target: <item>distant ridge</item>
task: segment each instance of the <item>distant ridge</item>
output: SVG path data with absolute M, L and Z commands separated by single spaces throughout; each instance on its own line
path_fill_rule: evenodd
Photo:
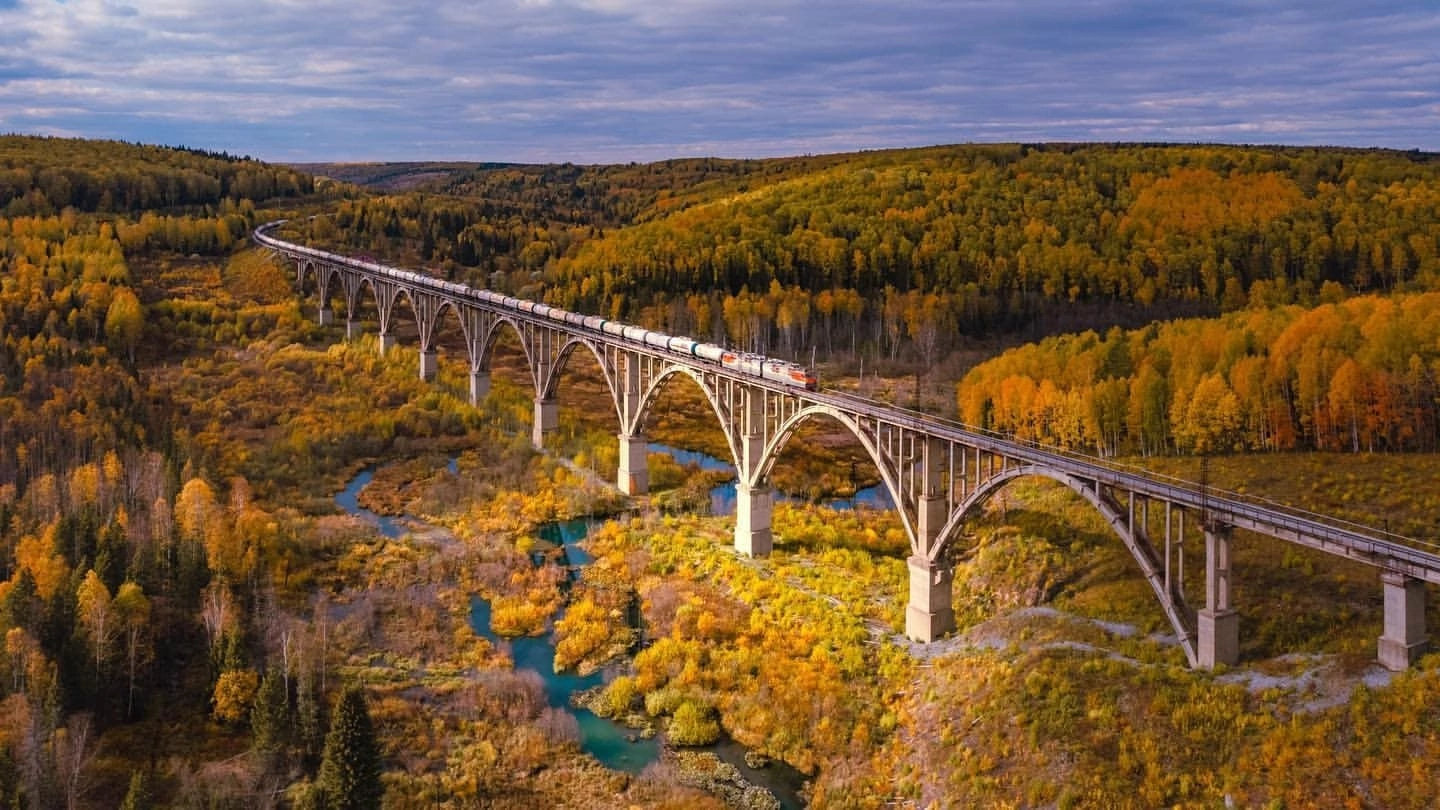
M 479 170 L 507 168 L 519 164 L 479 162 L 423 162 L 331 163 L 320 162 L 316 163 L 290 163 L 284 165 L 317 177 L 327 177 L 335 180 L 385 192 L 402 192 L 446 181 L 453 177 Z

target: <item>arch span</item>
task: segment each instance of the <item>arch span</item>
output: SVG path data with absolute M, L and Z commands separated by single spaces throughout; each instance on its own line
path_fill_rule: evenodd
M 1019 478 L 1038 477 L 1050 479 L 1069 488 L 1097 510 L 1124 544 L 1140 568 L 1177 636 L 1190 664 L 1194 666 L 1199 658 L 1189 610 L 1184 603 L 1183 595 L 1167 586 L 1161 562 L 1147 537 L 1128 520 L 1124 510 L 1092 483 L 1044 465 L 1029 464 L 1008 468 L 988 478 L 959 504 L 950 516 L 940 534 L 941 540 L 929 552 L 928 559 L 932 564 L 942 561 L 945 548 L 971 514 L 1000 490 Z
M 645 384 L 638 397 L 633 412 L 625 413 L 622 422 L 622 430 L 629 435 L 640 435 L 645 418 L 652 409 L 662 390 L 676 377 L 686 377 L 699 388 L 717 419 L 730 451 L 732 462 L 738 471 L 742 469 L 742 456 L 741 445 L 731 403 L 726 402 L 717 388 L 707 383 L 705 375 L 696 369 L 686 366 L 670 364 L 660 370 Z
M 530 343 L 525 339 L 525 335 L 519 323 L 509 317 L 502 316 L 494 319 L 475 340 L 477 349 L 476 367 L 488 370 L 495 347 L 506 326 L 515 336 L 516 342 L 524 357 L 530 373 L 531 382 L 538 398 L 542 383 L 534 374 L 535 360 Z
M 897 509 L 910 542 L 912 554 L 923 555 L 926 539 L 922 535 L 915 516 L 903 500 L 897 472 L 873 439 L 853 416 L 826 404 L 811 404 L 803 407 L 784 421 L 766 446 L 758 469 L 753 471 L 752 485 L 768 479 L 780 455 L 794 435 L 805 423 L 822 419 L 832 420 L 843 426 L 855 437 L 879 472 L 883 483 Z
M 604 352 L 593 341 L 576 336 L 569 336 L 556 352 L 553 365 L 543 386 L 536 394 L 541 398 L 550 398 L 556 395 L 562 373 L 568 368 L 572 356 L 578 348 L 585 348 L 593 358 L 607 387 L 620 429 L 625 430 L 625 418 L 621 393 L 617 385 L 617 371 Z

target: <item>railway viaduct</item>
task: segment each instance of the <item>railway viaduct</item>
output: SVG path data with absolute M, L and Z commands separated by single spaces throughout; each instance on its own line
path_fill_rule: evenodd
M 538 447 L 558 423 L 556 396 L 560 374 L 576 350 L 592 354 L 608 386 L 619 427 L 618 488 L 632 496 L 648 492 L 647 443 L 642 427 L 662 387 L 674 377 L 687 377 L 703 392 L 727 440 L 738 478 L 734 538 L 737 551 L 757 558 L 772 551 L 773 492 L 768 479 L 780 453 L 801 426 L 812 420 L 833 420 L 854 435 L 878 469 L 910 540 L 906 634 L 916 641 L 929 642 L 954 629 L 951 556 L 964 522 L 1013 479 L 1040 475 L 1068 487 L 1097 510 L 1132 555 L 1171 624 L 1191 666 L 1208 667 L 1239 661 L 1239 618 L 1231 599 L 1231 545 L 1237 528 L 1366 564 L 1378 570 L 1384 605 L 1383 632 L 1378 641 L 1378 660 L 1393 671 L 1409 667 L 1427 648 L 1425 617 L 1426 584 L 1440 583 L 1440 546 L 1234 493 L 1222 492 L 1084 456 L 1043 448 L 882 402 L 831 391 L 811 391 L 739 373 L 721 365 L 504 305 L 474 289 L 371 262 L 278 240 L 263 227 L 255 231 L 255 240 L 294 263 L 299 290 L 309 281 L 319 290 L 319 323 L 335 323 L 332 299 L 344 296 L 347 339 L 359 335 L 358 310 L 364 296 L 372 296 L 379 316 L 379 343 L 382 353 L 395 347 L 396 304 L 404 298 L 416 322 L 421 378 L 432 379 L 438 369 L 435 335 L 449 316 L 458 322 L 468 351 L 471 402 L 476 404 L 489 393 L 492 349 L 502 330 L 513 330 L 525 355 L 534 391 L 533 443 Z M 1204 544 L 1203 605 L 1186 603 L 1183 557 L 1187 539 Z

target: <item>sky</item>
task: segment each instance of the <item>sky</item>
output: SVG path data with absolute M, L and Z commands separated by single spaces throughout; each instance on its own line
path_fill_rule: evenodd
M 0 0 L 0 132 L 116 139 L 202 148 L 279 162 L 436 160 L 613 163 L 697 156 L 762 157 L 976 142 L 1139 141 L 1336 145 L 1440 151 L 1440 0 L 1013 0 L 436 0 Z

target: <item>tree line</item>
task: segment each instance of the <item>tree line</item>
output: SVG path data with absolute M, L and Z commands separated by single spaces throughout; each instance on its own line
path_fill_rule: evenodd
M 1057 446 L 1106 454 L 1217 453 L 1248 451 L 1324 450 L 1357 452 L 1440 451 L 1440 293 L 1345 298 L 1338 284 L 1326 283 L 1319 307 L 1255 307 L 1214 319 L 1172 321 L 1130 331 L 1118 329 L 1061 336 L 1013 349 L 972 369 L 956 386 L 961 418 L 974 425 Z
M 0 212 L 9 217 L 57 215 L 67 207 L 83 212 L 117 213 L 219 205 L 221 201 L 262 200 L 278 197 L 297 197 L 314 191 L 312 178 L 289 168 L 218 153 L 104 141 L 10 135 L 0 135 Z

